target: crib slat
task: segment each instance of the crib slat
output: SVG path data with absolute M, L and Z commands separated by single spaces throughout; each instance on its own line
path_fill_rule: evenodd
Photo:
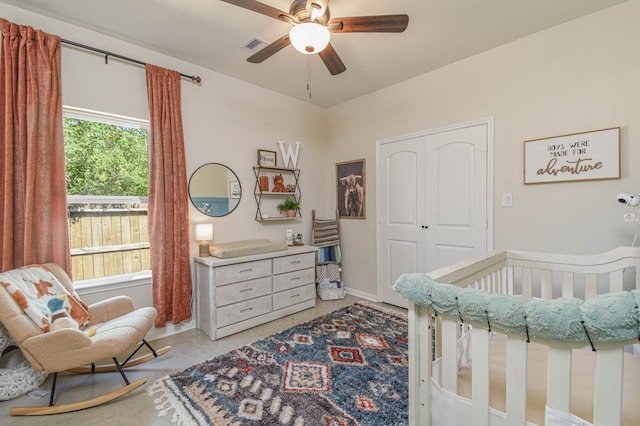
M 634 265 L 635 273 L 635 289 L 636 289 L 640 290 L 640 258 L 637 258 L 635 261 L 635 267 Z
M 594 424 L 599 425 L 616 425 L 621 424 L 622 392 L 623 372 L 623 356 L 624 352 L 622 347 L 608 350 L 600 350 L 596 352 L 595 380 L 594 397 Z
M 410 357 L 416 357 L 415 361 L 410 358 L 408 370 L 409 384 L 409 426 L 415 426 L 422 425 L 429 426 L 431 422 L 431 388 L 432 362 L 431 327 L 429 326 L 431 314 L 430 310 L 425 307 L 409 302 L 408 319 L 409 334 L 408 339 L 408 353 Z
M 532 299 L 532 273 L 531 268 L 523 267 L 522 270 L 522 295 L 525 300 Z
M 553 296 L 552 291 L 552 270 L 541 270 L 540 284 L 541 290 L 541 298 L 545 300 L 552 299 Z
M 585 300 L 588 300 L 592 298 L 597 296 L 598 292 L 598 278 L 597 274 L 585 274 L 584 278 L 585 280 Z
M 524 425 L 526 422 L 526 397 L 527 375 L 527 345 L 526 341 L 515 338 L 508 338 L 507 343 L 507 361 L 506 372 L 507 376 L 506 391 L 506 424 L 511 425 Z
M 571 272 L 563 272 L 562 277 L 562 297 L 573 298 L 574 290 L 574 274 Z
M 506 268 L 507 292 L 508 294 L 513 295 L 514 293 L 514 270 L 513 266 L 508 266 Z
M 623 291 L 623 270 L 618 270 L 620 271 L 615 271 L 610 273 L 610 289 L 609 291 L 610 293 Z
M 453 393 L 457 393 L 457 351 L 458 325 L 457 321 L 443 317 L 442 322 L 442 357 L 441 361 L 442 371 L 442 386 L 444 389 Z M 474 355 L 474 366 L 475 364 L 475 353 Z
M 570 414 L 571 367 L 571 349 L 562 349 L 549 347 L 548 351 L 547 390 L 547 405 L 566 414 Z
M 487 330 L 477 328 L 473 328 L 471 332 L 471 339 L 473 351 L 472 386 L 472 405 L 471 409 L 472 421 L 472 426 L 489 426 L 489 399 L 490 395 L 489 388 L 490 367 L 489 338 L 489 334 Z

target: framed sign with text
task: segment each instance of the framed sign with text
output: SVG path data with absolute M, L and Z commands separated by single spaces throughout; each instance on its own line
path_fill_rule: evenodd
M 532 184 L 590 180 L 620 179 L 620 127 L 613 128 L 526 141 L 524 143 L 524 184 Z
M 277 159 L 276 152 L 262 149 L 258 149 L 258 165 L 262 167 L 277 167 Z

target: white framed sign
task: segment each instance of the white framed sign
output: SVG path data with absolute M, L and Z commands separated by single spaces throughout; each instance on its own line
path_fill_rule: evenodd
M 239 181 L 230 181 L 229 183 L 230 191 L 229 190 L 230 197 L 228 198 L 235 199 L 239 199 L 241 194 L 241 189 Z
M 620 127 L 598 130 L 527 141 L 524 142 L 524 184 L 532 184 L 590 180 L 620 179 Z

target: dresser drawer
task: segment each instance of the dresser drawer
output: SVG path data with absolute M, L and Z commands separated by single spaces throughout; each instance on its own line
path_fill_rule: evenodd
M 299 287 L 276 293 L 273 294 L 273 310 L 278 310 L 315 298 L 315 283 L 312 283 Z
M 216 309 L 216 328 L 220 328 L 261 315 L 268 313 L 272 310 L 272 294 L 264 296 L 230 305 Z
M 301 286 L 306 284 L 315 283 L 315 268 L 306 269 L 273 276 L 273 293 Z
M 265 277 L 271 275 L 271 259 L 249 262 L 232 265 L 223 266 L 216 268 L 215 272 L 216 276 L 215 281 L 217 286 L 258 278 Z
M 279 257 L 273 259 L 273 274 L 279 274 L 303 269 L 315 267 L 315 253 L 304 253 L 295 255 Z
M 265 295 L 272 293 L 271 281 L 271 277 L 263 277 L 263 278 L 235 283 L 223 286 L 219 286 L 215 289 L 216 301 L 216 306 L 219 307 Z

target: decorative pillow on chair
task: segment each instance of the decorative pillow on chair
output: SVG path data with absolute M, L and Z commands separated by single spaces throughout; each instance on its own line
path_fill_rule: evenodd
M 67 290 L 49 270 L 39 265 L 31 265 L 5 272 L 0 274 L 0 283 L 5 287 L 26 313 L 43 331 L 48 332 L 52 321 L 50 309 L 47 305 L 50 299 L 64 295 L 67 296 L 63 307 L 68 311 L 70 315 L 83 328 L 89 321 L 89 314 L 80 300 L 71 294 Z

